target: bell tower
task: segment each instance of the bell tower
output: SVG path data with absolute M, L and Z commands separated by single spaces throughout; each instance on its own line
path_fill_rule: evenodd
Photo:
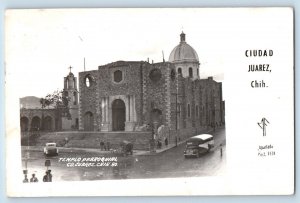
M 64 86 L 63 93 L 64 101 L 67 101 L 67 106 L 69 111 L 69 115 L 66 115 L 66 118 L 64 118 L 65 122 L 63 120 L 63 129 L 74 129 L 74 130 L 78 129 L 79 122 L 78 119 L 78 96 L 77 79 L 71 71 L 72 67 L 70 65 L 69 70 L 70 68 L 69 74 L 65 77 L 64 78 Z M 67 119 L 68 121 L 68 122 L 66 121 Z

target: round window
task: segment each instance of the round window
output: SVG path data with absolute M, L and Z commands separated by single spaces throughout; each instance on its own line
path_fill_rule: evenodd
M 152 81 L 156 82 L 160 80 L 161 78 L 161 71 L 158 69 L 154 69 L 150 72 L 149 76 Z
M 123 78 L 122 71 L 118 70 L 117 69 L 114 73 L 113 78 L 114 76 L 114 82 L 118 82 L 117 83 L 121 82 Z

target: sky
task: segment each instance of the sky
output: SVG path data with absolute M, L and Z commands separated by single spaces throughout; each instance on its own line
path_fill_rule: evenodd
M 226 47 L 224 43 L 224 32 L 229 21 L 224 18 L 226 15 L 217 9 L 212 10 L 208 9 L 202 11 L 195 9 L 93 9 L 46 10 L 41 9 L 37 10 L 21 10 L 7 11 L 6 16 L 5 48 L 6 75 L 11 76 L 18 86 L 19 97 L 30 96 L 42 97 L 58 89 L 63 89 L 63 78 L 69 73 L 69 66 L 73 67 L 72 71 L 78 78 L 78 72 L 84 71 L 84 57 L 86 62 L 86 70 L 96 70 L 98 66 L 120 60 L 129 61 L 146 61 L 149 57 L 149 61 L 159 62 L 163 60 L 162 52 L 164 52 L 164 58 L 168 61 L 169 55 L 174 47 L 179 44 L 181 31 L 186 32 L 186 41 L 197 51 L 200 62 L 200 78 L 206 78 L 213 75 L 216 81 L 223 81 L 224 77 L 222 63 Z

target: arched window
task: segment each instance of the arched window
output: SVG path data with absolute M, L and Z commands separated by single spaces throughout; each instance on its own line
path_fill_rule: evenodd
M 178 74 L 182 75 L 180 74 L 182 74 L 182 69 L 180 68 L 178 68 Z
M 190 104 L 187 105 L 187 112 L 188 110 L 187 114 L 188 112 L 188 117 L 191 117 L 191 113 Z
M 90 87 L 92 84 L 92 77 L 89 75 L 87 75 L 84 80 L 85 85 L 86 87 Z
M 178 116 L 180 119 L 181 115 L 181 104 L 178 104 Z
M 189 69 L 189 77 L 191 77 L 192 79 L 193 75 L 193 70 L 191 66 Z
M 77 105 L 77 92 L 73 92 L 73 104 L 76 105 Z
M 113 81 L 118 83 L 122 81 L 123 79 L 123 75 L 121 70 L 116 70 L 114 73 L 114 77 L 113 75 L 114 79 L 115 80 Z
M 199 76 L 199 69 L 197 67 L 197 76 Z
M 69 87 L 69 81 L 70 80 L 66 79 L 66 84 L 68 90 Z
M 90 79 L 87 77 L 85 81 L 86 86 L 89 87 L 90 87 Z

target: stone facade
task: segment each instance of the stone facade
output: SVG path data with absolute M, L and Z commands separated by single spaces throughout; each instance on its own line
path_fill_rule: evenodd
M 86 131 L 100 131 L 104 132 L 119 131 L 133 132 L 138 131 L 152 130 L 154 134 L 158 134 L 158 127 L 163 126 L 164 132 L 168 132 L 169 139 L 173 139 L 189 137 L 210 127 L 212 128 L 225 124 L 224 102 L 222 96 L 222 83 L 215 82 L 212 77 L 205 79 L 200 79 L 199 68 L 200 63 L 196 52 L 191 46 L 186 43 L 185 34 L 181 32 L 180 39 L 180 43 L 172 51 L 169 58 L 169 62 L 153 63 L 142 61 L 119 61 L 100 66 L 97 70 L 81 72 L 79 74 L 80 102 L 79 100 L 79 130 Z
M 152 64 L 146 62 L 119 61 L 98 67 L 98 70 L 83 72 L 79 73 L 80 95 L 80 130 L 87 131 L 136 131 L 145 130 L 144 126 L 149 125 L 153 127 L 155 132 L 159 126 L 163 125 L 167 127 L 173 136 L 178 132 L 178 136 L 183 138 L 191 136 L 200 131 L 209 127 L 219 126 L 224 124 L 223 111 L 222 88 L 222 84 L 215 81 L 211 78 L 205 79 L 197 79 L 183 76 L 177 72 L 174 64 L 169 62 L 156 63 Z M 119 102 L 123 104 L 118 108 L 113 107 L 115 102 Z M 124 117 L 123 120 L 113 115 L 115 114 L 120 117 Z M 119 122 L 122 122 L 123 127 L 118 125 Z

